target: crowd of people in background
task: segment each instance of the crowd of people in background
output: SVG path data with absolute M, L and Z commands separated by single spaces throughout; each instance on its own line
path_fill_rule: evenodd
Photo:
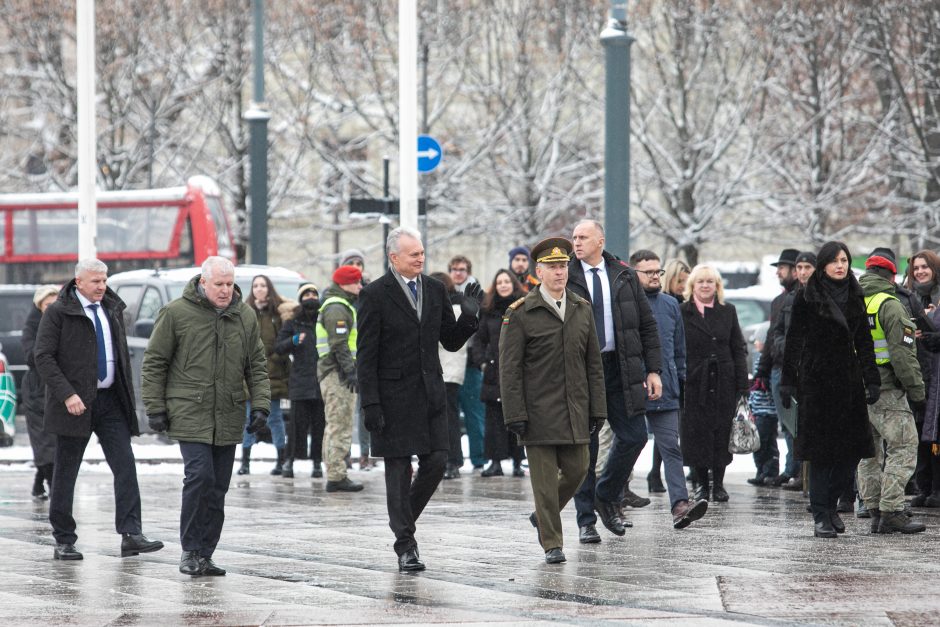
M 389 272 L 371 281 L 361 250 L 343 252 L 326 290 L 304 281 L 295 294 L 280 295 L 267 275 L 255 276 L 245 297 L 233 282 L 231 265 L 212 257 L 179 298 L 159 313 L 145 358 L 143 396 L 151 428 L 180 442 L 185 473 L 181 513 L 182 573 L 193 575 L 225 574 L 212 562 L 237 443 L 242 446 L 238 475 L 251 474 L 252 447 L 264 436 L 276 447 L 273 475 L 294 479 L 297 460 L 311 460 L 310 477 L 324 480 L 325 492 L 359 492 L 365 487 L 347 471 L 374 469 L 384 459 L 389 516 L 401 571 L 422 570 L 414 523 L 441 480 L 530 476 L 536 508 L 529 518 L 549 563 L 565 562 L 560 511 L 574 499 L 580 543 L 601 543 L 596 522 L 617 536 L 633 525 L 625 511 L 651 503 L 629 486 L 638 457 L 653 435 L 653 464 L 645 478 L 649 494 L 667 494 L 674 528 L 687 527 L 730 498 L 725 481 L 733 419 L 743 404 L 761 440 L 749 485 L 806 492 L 817 538 L 834 538 L 845 531 L 842 512 L 870 518 L 872 533 L 919 533 L 926 527 L 912 517 L 912 507 L 940 507 L 940 404 L 940 256 L 929 250 L 914 254 L 898 285 L 898 262 L 891 248 L 875 248 L 857 279 L 847 245 L 831 241 L 815 252 L 785 249 L 773 265 L 782 291 L 772 302 L 766 334 L 754 338 L 758 355 L 749 374 L 747 344 L 734 306 L 726 300 L 719 270 L 639 250 L 623 261 L 605 249 L 603 225 L 584 219 L 571 234 L 508 250 L 507 266 L 480 282 L 468 257 L 454 254 L 445 270 L 426 275 L 420 235 L 397 228 L 388 240 Z M 163 547 L 143 536 L 129 437 L 137 433 L 126 366 L 120 299 L 105 287 L 107 267 L 93 260 L 81 262 L 69 287 L 40 286 L 22 336 L 29 369 L 24 385 L 24 404 L 36 471 L 31 493 L 36 500 L 49 499 L 58 559 L 80 559 L 70 505 L 79 463 L 90 433 L 97 433 L 116 477 L 117 528 L 127 555 Z

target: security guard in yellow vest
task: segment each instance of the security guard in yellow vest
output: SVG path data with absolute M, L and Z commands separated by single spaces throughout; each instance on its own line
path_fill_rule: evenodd
M 323 398 L 326 418 L 322 455 L 326 465 L 326 492 L 346 491 L 353 492 L 363 490 L 363 485 L 348 478 L 345 460 L 350 448 L 352 436 L 355 396 L 358 392 L 358 382 L 355 362 L 357 341 L 356 312 L 354 304 L 361 289 L 361 270 L 354 266 L 341 266 L 334 271 L 332 278 L 333 284 L 324 292 L 316 329 L 318 358 L 317 374 Z
M 873 533 L 915 533 L 925 531 L 925 524 L 907 518 L 904 512 L 904 488 L 915 470 L 918 439 L 912 409 L 922 408 L 925 403 L 925 388 L 916 354 L 915 339 L 916 328 L 910 314 L 898 298 L 893 280 L 897 272 L 894 252 L 886 248 L 876 248 L 866 261 L 867 272 L 859 280 L 864 291 L 867 314 L 874 343 L 876 361 L 881 377 L 881 393 L 878 401 L 868 409 L 876 456 L 859 462 L 857 478 L 860 496 L 872 514 L 871 529 Z

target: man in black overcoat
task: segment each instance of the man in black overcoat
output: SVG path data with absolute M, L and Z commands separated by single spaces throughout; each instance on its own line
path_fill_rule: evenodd
M 359 296 L 357 367 L 362 407 L 366 426 L 371 433 L 373 454 L 384 457 L 389 524 L 396 537 L 394 547 L 401 571 L 423 571 L 414 536 L 417 520 L 443 476 L 448 452 L 448 426 L 445 408 L 445 390 L 439 358 L 438 343 L 451 352 L 458 350 L 477 329 L 482 291 L 478 284 L 467 286 L 461 306 L 462 314 L 457 320 L 442 283 L 423 274 L 424 251 L 419 232 L 400 226 L 390 233 L 386 247 L 391 267 L 386 274 L 363 288 Z M 419 466 L 412 482 L 411 455 L 418 455 Z
M 141 502 L 130 438 L 139 435 L 123 317 L 125 303 L 106 286 L 107 266 L 97 258 L 78 261 L 73 278 L 42 316 L 33 350 L 36 367 L 46 385 L 44 431 L 58 436 L 50 501 L 49 516 L 55 540 L 54 559 L 79 560 L 84 556 L 75 549 L 76 523 L 72 515 L 74 487 L 86 447 L 92 433 L 96 434 L 114 478 L 116 531 L 122 535 L 121 557 L 162 549 L 164 543 L 147 539 L 141 531 Z

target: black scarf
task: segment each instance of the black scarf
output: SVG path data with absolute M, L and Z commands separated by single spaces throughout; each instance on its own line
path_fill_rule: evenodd
M 919 296 L 924 307 L 926 307 L 932 304 L 932 293 L 937 285 L 935 280 L 932 280 L 927 283 L 923 283 L 915 281 L 913 283 L 914 290 Z
M 843 313 L 845 314 L 848 301 L 852 286 L 852 277 L 851 272 L 844 279 L 840 280 L 833 279 L 824 272 L 820 273 L 820 284 Z
M 503 297 L 496 294 L 493 301 L 492 310 L 502 315 L 508 308 L 518 297 L 514 294 L 510 294 L 509 296 Z

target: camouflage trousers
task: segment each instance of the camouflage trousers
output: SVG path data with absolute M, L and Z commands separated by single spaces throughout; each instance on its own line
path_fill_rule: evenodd
M 867 507 L 888 512 L 903 511 L 905 486 L 913 474 L 916 464 L 918 437 L 914 419 L 903 390 L 882 390 L 879 401 L 867 408 L 874 442 L 875 457 L 861 460 L 858 466 L 857 481 L 860 495 Z
M 353 413 L 356 395 L 340 382 L 339 373 L 335 371 L 326 376 L 320 383 L 321 391 L 323 397 L 326 422 L 323 440 L 322 458 L 326 464 L 326 476 L 328 481 L 342 481 L 347 475 L 345 458 L 351 446 L 353 425 Z

